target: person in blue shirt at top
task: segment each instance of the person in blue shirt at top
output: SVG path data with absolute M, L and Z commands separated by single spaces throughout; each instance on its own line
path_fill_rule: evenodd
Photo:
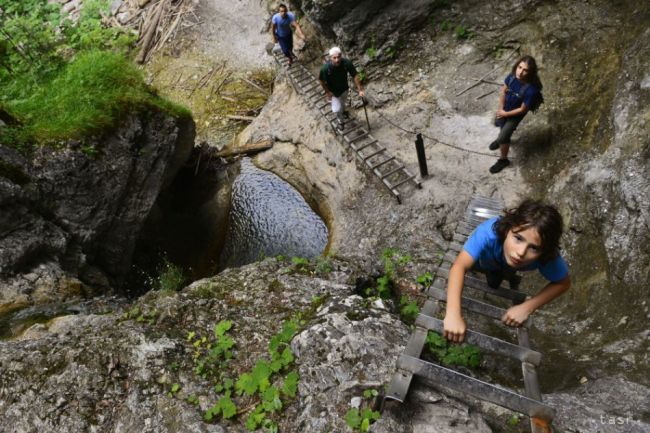
M 279 12 L 273 15 L 272 20 L 272 31 L 274 42 L 279 44 L 284 54 L 289 60 L 289 65 L 291 65 L 295 57 L 293 53 L 293 40 L 292 27 L 295 28 L 297 35 L 306 41 L 305 36 L 296 20 L 295 15 L 287 10 L 287 6 L 284 4 L 279 4 Z
M 500 159 L 488 170 L 492 173 L 497 173 L 510 164 L 508 157 L 511 137 L 518 125 L 530 109 L 535 112 L 543 100 L 541 92 L 543 86 L 538 75 L 538 69 L 535 59 L 530 56 L 523 56 L 513 66 L 510 74 L 506 78 L 500 92 L 495 124 L 501 128 L 498 138 L 488 146 L 490 150 L 500 149 Z
M 534 311 L 558 297 L 570 288 L 570 278 L 567 264 L 559 253 L 559 242 L 563 228 L 562 218 L 556 208 L 538 201 L 528 200 L 523 201 L 517 208 L 506 210 L 504 216 L 489 219 L 480 224 L 470 236 L 450 269 L 447 288 L 447 302 L 444 323 L 444 335 L 450 342 L 462 342 L 466 331 L 466 324 L 461 313 L 461 300 L 465 274 L 472 268 L 486 272 L 489 286 L 497 288 L 503 279 L 517 271 L 529 271 L 537 269 L 548 282 L 536 295 L 517 305 L 510 307 L 501 319 L 507 325 L 517 327 L 522 325 Z

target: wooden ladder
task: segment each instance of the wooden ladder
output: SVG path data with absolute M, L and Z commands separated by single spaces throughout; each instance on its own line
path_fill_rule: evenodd
M 446 300 L 446 285 L 451 265 L 470 234 L 484 220 L 500 215 L 503 204 L 493 199 L 474 195 L 463 220 L 458 226 L 442 262 L 436 269 L 435 277 L 431 286 L 427 291 L 427 299 L 416 321 L 414 330 L 403 353 L 397 361 L 397 369 L 383 402 L 392 401 L 404 402 L 414 375 L 424 377 L 443 387 L 481 399 L 524 414 L 530 417 L 531 432 L 536 433 L 551 433 L 550 424 L 554 415 L 554 409 L 543 403 L 539 386 L 536 368 L 541 362 L 542 354 L 530 348 L 528 329 L 533 319 L 528 319 L 522 327 L 517 328 L 517 345 L 473 330 L 467 330 L 464 341 L 478 346 L 486 351 L 503 355 L 519 360 L 522 368 L 525 390 L 524 394 L 485 382 L 437 364 L 425 361 L 420 358 L 429 329 L 443 334 L 443 321 L 436 318 Z M 496 289 L 489 287 L 479 275 L 468 273 L 465 278 L 465 287 L 494 295 L 509 300 L 515 305 L 525 301 L 526 294 L 508 287 L 500 287 Z M 462 309 L 499 321 L 505 313 L 504 309 L 491 304 L 468 297 L 462 296 Z
M 341 130 L 337 129 L 337 120 L 335 114 L 329 109 L 330 103 L 325 100 L 325 94 L 317 78 L 303 65 L 296 61 L 289 67 L 287 58 L 280 52 L 273 52 L 274 58 L 279 65 L 287 70 L 287 74 L 294 89 L 303 96 L 310 106 L 316 109 L 330 124 L 339 141 L 346 145 L 355 153 L 358 160 L 377 177 L 396 199 L 398 203 L 402 202 L 399 187 L 412 182 L 421 189 L 421 182 L 404 165 L 373 137 L 364 125 L 355 118 L 351 118 L 345 122 L 345 128 Z

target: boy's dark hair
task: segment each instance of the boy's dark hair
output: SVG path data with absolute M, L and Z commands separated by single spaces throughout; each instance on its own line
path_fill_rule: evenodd
M 533 101 L 531 107 L 527 107 L 532 111 L 535 112 L 545 100 L 542 93 L 543 86 L 539 77 L 538 72 L 538 68 L 535 60 L 532 56 L 526 55 L 518 59 L 514 64 L 511 71 L 512 76 L 515 76 L 516 70 L 519 64 L 522 62 L 526 63 L 528 66 L 528 76 L 526 81 L 524 85 L 529 84 L 535 85 L 539 91 L 538 97 Z
M 543 264 L 553 259 L 558 255 L 559 243 L 563 230 L 563 221 L 561 215 L 555 207 L 536 200 L 526 199 L 518 207 L 505 210 L 505 215 L 497 220 L 494 226 L 494 230 L 501 243 L 505 241 L 508 231 L 517 228 L 521 230 L 531 228 L 535 228 L 539 234 L 542 242 L 541 247 L 542 251 L 539 259 Z
M 283 8 L 288 11 L 288 9 L 286 5 L 282 3 L 278 6 L 278 10 L 282 9 Z

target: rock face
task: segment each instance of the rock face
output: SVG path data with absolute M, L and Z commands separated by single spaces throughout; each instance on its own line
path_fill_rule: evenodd
M 102 315 L 65 316 L 31 328 L 19 340 L 0 343 L 0 432 L 24 433 L 36 431 L 61 432 L 181 432 L 245 432 L 244 422 L 252 400 L 245 396 L 232 396 L 243 414 L 233 419 L 207 423 L 202 420 L 203 414 L 224 394 L 215 392 L 214 384 L 224 378 L 196 374 L 197 346 L 188 341 L 188 333 L 210 338 L 216 323 L 227 319 L 232 322 L 231 334 L 235 342 L 232 359 L 218 367 L 220 374 L 233 378 L 250 369 L 268 353 L 266 348 L 270 338 L 281 330 L 281 322 L 302 311 L 302 325 L 291 343 L 300 377 L 296 398 L 283 400 L 286 407 L 273 417 L 283 432 L 307 432 L 319 433 L 348 431 L 344 416 L 353 403 L 362 402 L 364 389 L 380 390 L 392 375 L 397 354 L 401 352 L 409 334 L 408 328 L 380 304 L 370 304 L 354 293 L 355 288 L 346 282 L 356 273 L 344 263 L 332 262 L 332 272 L 315 276 L 299 274 L 289 263 L 268 259 L 263 262 L 224 272 L 218 277 L 198 281 L 177 294 L 149 293 L 124 315 L 118 311 Z M 487 425 L 463 404 L 416 386 L 406 412 L 401 408 L 387 411 L 372 429 L 377 432 L 431 433 L 436 432 L 489 432 Z M 413 418 L 405 423 L 404 416 Z
M 112 135 L 93 145 L 96 152 L 85 151 L 75 144 L 62 150 L 40 149 L 29 160 L 6 147 L 0 145 L 0 209 L 0 225 L 3 235 L 0 241 L 0 274 L 5 282 L 0 289 L 1 304 L 14 303 L 24 304 L 37 300 L 34 294 L 58 287 L 61 291 L 80 290 L 79 279 L 91 286 L 106 286 L 110 281 L 119 283 L 120 278 L 128 271 L 137 235 L 161 189 L 170 183 L 174 175 L 187 158 L 193 145 L 194 126 L 191 119 L 175 119 L 163 113 L 132 114 Z
M 360 50 L 364 50 L 371 47 L 377 48 L 387 42 L 396 43 L 400 35 L 406 35 L 422 24 L 436 7 L 436 2 L 429 0 L 416 0 L 407 2 L 396 0 L 367 0 L 359 2 L 352 2 L 341 0 L 302 0 L 297 2 L 310 19 L 323 34 L 345 47 Z

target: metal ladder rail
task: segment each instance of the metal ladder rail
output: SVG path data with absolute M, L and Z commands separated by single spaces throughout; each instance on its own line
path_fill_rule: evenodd
M 541 353 L 528 351 L 530 347 L 527 327 L 517 328 L 518 345 L 498 341 L 488 336 L 478 336 L 474 331 L 467 331 L 467 341 L 473 340 L 483 347 L 495 344 L 507 352 L 512 352 L 521 361 L 525 387 L 525 396 L 480 381 L 449 369 L 419 359 L 426 337 L 427 330 L 431 328 L 441 330 L 442 321 L 433 317 L 440 309 L 440 302 L 446 301 L 445 278 L 437 274 L 432 285 L 427 292 L 429 296 L 416 323 L 416 328 L 409 341 L 405 351 L 398 361 L 398 368 L 384 401 L 393 400 L 403 402 L 414 374 L 431 379 L 444 386 L 461 391 L 481 399 L 487 400 L 530 416 L 531 432 L 536 433 L 550 432 L 549 424 L 554 414 L 553 409 L 542 403 L 535 366 L 541 358 Z M 480 202 L 475 198 L 468 209 L 465 227 L 473 230 L 482 220 L 498 215 L 500 202 L 484 200 Z M 505 310 L 470 298 L 462 297 L 462 308 L 499 320 Z M 442 259 L 448 262 L 452 259 L 452 254 L 446 254 Z M 464 237 L 453 235 L 456 243 L 463 241 Z M 477 202 L 480 205 L 488 205 L 487 209 L 476 206 Z M 481 214 L 480 218 L 472 218 L 477 214 Z M 531 325 L 528 320 L 526 326 Z
M 395 196 L 399 203 L 401 203 L 401 197 L 397 188 L 402 185 L 412 180 L 417 188 L 421 188 L 421 182 L 402 165 L 395 173 L 400 173 L 404 174 L 393 183 L 387 180 L 387 177 L 377 168 L 390 161 L 396 160 L 396 158 L 386 153 L 386 158 L 381 161 L 373 161 L 374 157 L 383 153 L 386 149 L 370 155 L 361 155 L 358 150 L 353 145 L 354 142 L 367 137 L 373 142 L 378 143 L 362 126 L 355 126 L 353 129 L 360 133 L 353 137 L 348 137 L 348 133 L 353 131 L 348 131 L 344 129 L 341 134 L 336 128 L 333 119 L 328 118 L 324 109 L 330 104 L 324 103 L 317 105 L 317 101 L 324 96 L 324 92 L 319 87 L 318 81 L 308 69 L 298 62 L 294 62 L 292 66 L 288 68 L 288 60 L 282 53 L 276 52 L 273 55 L 277 63 L 282 66 L 286 67 L 290 81 L 297 93 L 302 94 L 307 98 L 310 105 L 316 107 L 320 114 L 326 117 L 338 137 L 342 137 L 343 142 L 348 145 L 356 153 L 359 160 L 367 166 L 374 175 L 378 177 L 390 192 Z

